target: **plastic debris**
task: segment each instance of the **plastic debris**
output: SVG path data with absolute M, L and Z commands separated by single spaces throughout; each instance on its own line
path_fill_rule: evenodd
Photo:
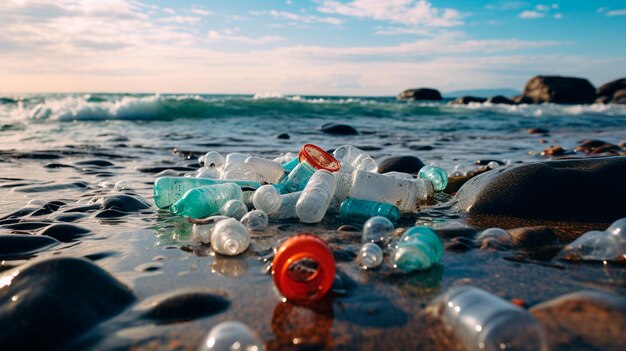
M 501 228 L 488 228 L 478 234 L 476 238 L 476 242 L 482 249 L 486 249 L 505 250 L 511 248 L 513 244 L 511 236 L 507 231 Z
M 255 332 L 251 330 L 248 326 L 240 322 L 231 321 L 222 322 L 212 328 L 208 335 L 207 335 L 198 349 L 198 351 L 260 351 L 264 350 L 264 344 Z
M 337 160 L 341 162 L 342 167 L 348 166 L 354 169 L 358 169 L 370 172 L 377 172 L 378 166 L 376 162 L 370 155 L 363 151 L 351 145 L 343 145 L 335 149 L 333 155 Z
M 162 177 L 155 180 L 154 185 L 154 200 L 157 207 L 162 208 L 168 208 L 177 201 L 188 191 L 192 189 L 204 186 L 229 183 L 234 183 L 242 187 L 246 187 L 257 188 L 261 186 L 260 182 L 234 179 L 223 180 L 204 178 L 174 177 Z
M 220 214 L 226 216 L 237 219 L 237 220 L 241 220 L 248 211 L 247 206 L 243 202 L 239 200 L 234 199 L 228 201 L 224 204 L 220 210 Z
M 342 220 L 343 221 L 349 223 L 363 223 L 373 216 L 381 216 L 386 218 L 393 223 L 397 222 L 400 217 L 400 211 L 396 206 L 385 203 L 383 203 L 372 201 L 349 198 L 342 202 L 339 210 L 339 214 Z
M 250 236 L 246 227 L 236 219 L 230 218 L 218 222 L 213 229 L 210 240 L 212 248 L 215 252 L 223 255 L 232 256 L 238 255 L 244 252 L 248 248 L 250 241 Z
M 225 159 L 219 152 L 215 151 L 210 151 L 205 154 L 202 158 L 202 160 L 201 164 L 208 168 L 220 169 L 224 166 L 225 162 Z
M 430 228 L 422 226 L 418 226 L 407 229 L 402 236 L 391 256 L 390 261 L 394 268 L 407 272 L 417 270 L 426 270 L 439 261 L 443 252 L 443 245 L 437 234 Z
M 244 162 L 244 164 L 250 165 L 260 181 L 270 183 L 277 183 L 285 176 L 285 172 L 280 164 L 276 162 L 269 160 L 257 157 L 252 156 L 247 158 Z
M 299 154 L 299 162 L 281 184 L 285 191 L 290 193 L 303 190 L 311 177 L 316 172 L 314 171 L 324 169 L 330 172 L 335 172 L 339 170 L 342 165 L 332 156 L 319 147 L 311 144 L 305 144 L 302 148 Z
M 357 255 L 356 261 L 359 266 L 364 269 L 372 269 L 377 267 L 381 265 L 383 261 L 383 251 L 379 246 L 374 243 L 368 242 L 362 246 Z
M 210 243 L 211 234 L 216 223 L 222 220 L 230 218 L 225 216 L 220 216 L 216 216 L 208 217 L 206 221 L 210 223 L 200 224 L 194 224 L 192 228 L 192 239 L 199 242 L 206 244 Z
M 418 178 L 429 180 L 432 184 L 436 192 L 442 191 L 446 188 L 448 181 L 448 176 L 447 172 L 443 169 L 439 167 L 433 166 L 423 166 L 418 173 Z
M 390 220 L 385 217 L 380 216 L 376 216 L 371 218 L 366 221 L 363 227 L 363 231 L 362 242 L 368 242 L 381 243 L 393 233 L 394 229 L 394 225 Z
M 330 172 L 324 169 L 316 171 L 314 175 L 310 179 L 298 200 L 295 207 L 296 214 L 301 221 L 305 223 L 319 223 L 324 217 L 336 188 L 336 179 Z
M 626 217 L 616 221 L 612 224 L 604 231 L 592 231 L 585 233 L 569 244 L 559 253 L 557 257 L 567 260 L 607 261 L 626 262 Z
M 183 197 L 170 207 L 170 211 L 176 215 L 182 215 L 193 218 L 200 218 L 219 213 L 223 205 L 229 200 L 243 200 L 242 191 L 240 187 L 233 183 L 226 183 L 206 186 L 192 189 L 186 192 Z
M 241 218 L 240 222 L 246 226 L 249 231 L 261 231 L 267 229 L 268 225 L 268 217 L 266 213 L 261 210 L 252 210 L 245 215 Z

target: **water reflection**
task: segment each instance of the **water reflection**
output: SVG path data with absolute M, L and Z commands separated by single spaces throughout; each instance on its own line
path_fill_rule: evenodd
M 268 349 L 318 349 L 331 344 L 330 339 L 330 332 L 332 328 L 334 317 L 332 299 L 326 297 L 311 306 L 306 306 L 296 305 L 288 301 L 278 303 L 274 309 L 272 317 L 271 328 L 275 338 L 267 343 Z
M 248 264 L 243 256 L 239 256 L 233 257 L 229 257 L 216 254 L 214 259 L 210 266 L 212 272 L 228 277 L 233 278 L 239 278 L 243 276 L 247 273 L 248 269 Z

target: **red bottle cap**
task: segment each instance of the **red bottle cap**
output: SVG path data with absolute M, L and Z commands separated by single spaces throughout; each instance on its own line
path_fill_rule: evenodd
M 316 169 L 323 169 L 327 170 L 331 172 L 335 172 L 339 170 L 341 166 L 340 162 L 331 155 L 318 146 L 311 144 L 305 144 L 301 149 L 298 156 L 300 161 L 306 161 L 310 165 Z
M 283 296 L 292 302 L 306 304 L 320 299 L 330 290 L 335 276 L 335 261 L 332 253 L 327 244 L 318 237 L 307 234 L 301 234 L 288 239 L 279 247 L 273 261 L 272 272 L 274 283 Z

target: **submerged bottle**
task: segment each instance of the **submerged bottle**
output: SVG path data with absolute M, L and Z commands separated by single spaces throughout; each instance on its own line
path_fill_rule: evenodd
M 447 329 L 451 330 L 468 351 L 496 351 L 505 350 L 520 351 L 524 350 L 531 351 L 548 351 L 546 336 L 542 327 L 529 312 L 479 288 L 468 286 L 461 287 L 452 288 L 439 299 L 442 320 Z
M 250 241 L 250 236 L 246 227 L 237 220 L 233 218 L 229 218 L 218 222 L 213 229 L 210 240 L 212 248 L 215 252 L 223 255 L 232 256 L 241 254 L 248 248 Z
M 202 342 L 198 350 L 199 351 L 264 351 L 264 345 L 262 341 L 255 332 L 251 330 L 248 326 L 240 322 L 230 321 L 220 323 L 211 329 L 209 333 Z
M 348 165 L 355 169 L 358 169 L 370 172 L 377 172 L 378 166 L 376 162 L 370 155 L 363 151 L 351 145 L 343 145 L 334 150 L 333 155 L 337 160 L 341 162 L 342 166 Z
M 416 226 L 405 231 L 398 243 L 390 258 L 390 261 L 394 268 L 407 272 L 417 270 L 426 270 L 439 261 L 443 252 L 443 245 L 437 234 L 430 228 L 422 226 Z
M 385 217 L 380 216 L 376 216 L 371 218 L 366 221 L 363 227 L 363 231 L 362 242 L 371 242 L 380 243 L 384 242 L 387 237 L 390 237 L 394 230 L 394 225 L 390 220 Z
M 286 192 L 289 193 L 303 190 L 309 180 L 316 170 L 324 169 L 330 172 L 335 172 L 339 170 L 341 166 L 339 162 L 332 156 L 319 147 L 312 144 L 305 144 L 302 148 L 299 154 L 299 162 L 295 167 L 281 183 Z
M 332 173 L 326 170 L 318 170 L 310 179 L 297 202 L 296 207 L 296 214 L 301 221 L 305 223 L 319 223 L 324 217 L 336 188 L 336 180 Z
M 390 204 L 366 200 L 349 198 L 342 202 L 339 210 L 339 214 L 342 220 L 342 221 L 350 223 L 363 223 L 373 216 L 381 216 L 386 218 L 393 223 L 396 223 L 400 216 L 400 210 L 395 206 Z
M 175 203 L 169 208 L 173 215 L 181 215 L 196 219 L 212 215 L 217 214 L 227 201 L 232 200 L 236 200 L 243 201 L 242 191 L 238 184 L 231 183 L 217 184 L 192 189 L 186 192 L 180 200 Z
M 155 180 L 154 185 L 154 201 L 157 207 L 162 208 L 167 208 L 177 201 L 188 191 L 194 188 L 210 185 L 229 183 L 234 183 L 242 187 L 246 187 L 257 188 L 261 186 L 261 183 L 255 181 L 241 180 L 223 180 L 204 178 L 174 177 L 162 177 Z
M 368 242 L 362 246 L 357 255 L 356 262 L 364 269 L 372 269 L 377 267 L 381 265 L 383 261 L 383 251 L 379 246 L 374 243 Z
M 447 172 L 443 169 L 439 167 L 433 166 L 423 166 L 418 173 L 418 178 L 429 180 L 432 184 L 436 192 L 442 191 L 446 188 L 448 181 L 448 176 Z
M 220 214 L 226 216 L 240 220 L 248 211 L 247 206 L 241 200 L 237 200 L 233 199 L 235 200 L 230 200 L 225 203 L 220 210 Z
M 285 298 L 295 303 L 306 304 L 319 300 L 330 290 L 335 276 L 335 263 L 333 255 L 327 244 L 317 236 L 302 234 L 288 239 L 281 244 L 274 257 L 272 267 L 272 274 L 275 285 Z
M 246 159 L 243 163 L 250 165 L 261 181 L 269 183 L 277 183 L 284 177 L 285 173 L 282 166 L 278 163 L 274 161 L 252 156 Z

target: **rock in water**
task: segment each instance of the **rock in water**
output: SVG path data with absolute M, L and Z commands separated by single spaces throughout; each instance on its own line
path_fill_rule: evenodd
M 90 203 L 95 203 L 100 204 L 101 208 L 106 210 L 107 209 L 117 210 L 123 212 L 135 212 L 144 209 L 150 208 L 150 206 L 144 199 L 139 196 L 132 195 L 120 193 L 120 194 L 109 195 L 99 196 L 92 199 Z
M 621 78 L 604 84 L 597 89 L 597 97 L 601 98 L 602 97 L 607 97 L 609 102 L 614 96 L 617 91 L 626 89 L 626 78 Z
M 479 103 L 483 103 L 487 101 L 487 99 L 480 97 L 466 96 L 462 96 L 464 97 L 459 97 L 452 101 L 451 104 L 456 105 L 460 104 Z
M 596 91 L 593 85 L 587 80 L 582 78 L 553 76 L 538 76 L 531 78 L 527 83 L 523 95 L 534 103 L 544 103 L 548 102 L 553 103 L 578 104 L 589 104 L 593 103 L 596 97 Z
M 62 257 L 40 261 L 5 272 L 0 277 L 0 350 L 48 350 L 60 347 L 91 328 L 121 311 L 136 298 L 129 289 L 105 271 L 85 259 Z
M 624 216 L 623 200 L 626 196 L 626 183 L 623 178 L 626 173 L 626 157 L 609 157 L 592 159 L 547 161 L 519 165 L 514 167 L 500 168 L 487 172 L 468 181 L 457 193 L 455 207 L 472 215 L 498 215 L 522 218 L 546 220 L 602 221 L 610 222 Z
M 184 289 L 166 293 L 151 297 L 143 301 L 134 308 L 134 310 L 141 313 L 143 317 L 164 322 L 190 320 L 215 314 L 225 311 L 229 307 L 230 303 L 226 297 L 226 293 L 209 289 Z
M 504 104 L 511 105 L 516 103 L 512 100 L 501 95 L 496 95 L 498 96 L 493 96 L 488 98 L 486 101 L 486 102 L 494 104 Z
M 61 223 L 52 224 L 41 231 L 40 235 L 51 237 L 56 239 L 62 242 L 69 242 L 77 238 L 91 232 L 87 229 L 77 225 Z
M 332 123 L 326 123 L 319 128 L 323 133 L 335 135 L 358 135 L 360 134 L 358 130 L 352 126 L 344 124 Z
M 408 89 L 404 91 L 397 95 L 397 100 L 426 100 L 437 101 L 442 100 L 441 94 L 438 90 L 430 88 L 417 88 L 415 89 Z
M 16 258 L 30 255 L 42 251 L 59 244 L 59 241 L 51 237 L 14 234 L 0 235 L 0 259 L 5 259 Z M 0 280 L 0 289 L 2 284 Z
M 383 159 L 377 163 L 379 164 L 378 171 L 380 173 L 385 173 L 393 171 L 413 174 L 417 174 L 422 167 L 424 167 L 424 163 L 417 157 L 413 156 L 394 156 Z

